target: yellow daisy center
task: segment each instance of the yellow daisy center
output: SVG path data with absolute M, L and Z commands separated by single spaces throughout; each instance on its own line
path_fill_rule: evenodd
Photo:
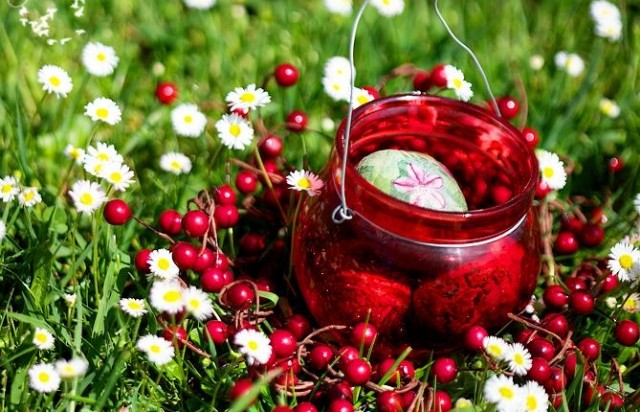
M 65 374 L 73 374 L 75 372 L 73 366 L 69 364 L 68 364 L 64 366 L 63 370 Z
M 253 351 L 257 350 L 259 347 L 258 343 L 254 340 L 249 340 L 247 344 L 247 347 Z
M 180 292 L 175 290 L 171 290 L 171 291 L 166 292 L 163 297 L 165 301 L 172 303 L 178 302 L 180 300 L 181 296 Z
M 297 186 L 303 189 L 309 189 L 311 186 L 311 182 L 307 177 L 303 177 L 299 179 L 297 183 Z
M 107 108 L 102 107 L 104 108 L 98 108 L 96 111 L 96 115 L 100 118 L 107 118 L 109 113 Z
M 8 193 L 12 190 L 13 186 L 9 184 L 4 184 L 1 189 L 2 193 Z
M 250 103 L 256 100 L 256 97 L 254 93 L 248 92 L 244 92 L 239 98 L 242 102 L 246 103 Z
M 620 256 L 619 261 L 621 267 L 627 270 L 632 268 L 634 262 L 632 257 L 628 254 L 623 254 L 625 255 Z
M 33 191 L 29 190 L 30 191 L 26 191 L 23 196 L 24 201 L 28 202 L 29 201 L 33 200 L 35 196 L 35 194 Z
M 341 86 L 340 84 L 336 83 L 335 82 L 332 86 L 335 91 L 340 91 L 342 87 Z
M 123 179 L 122 174 L 118 171 L 116 171 L 111 173 L 110 178 L 112 182 L 121 182 Z
M 528 410 L 536 410 L 538 405 L 538 402 L 535 396 L 531 395 L 529 395 L 526 400 L 526 406 Z
M 185 115 L 184 118 L 184 122 L 188 124 L 192 123 L 193 121 L 193 116 L 189 115 Z
M 241 134 L 241 127 L 237 124 L 233 124 L 229 127 L 229 131 L 232 136 L 237 137 Z
M 363 104 L 367 103 L 370 100 L 368 96 L 364 95 L 360 95 L 362 96 L 358 96 L 358 103 Z
M 463 86 L 463 83 L 462 79 L 458 78 L 454 78 L 453 80 L 453 84 L 454 88 L 459 89 Z
M 636 312 L 638 308 L 638 302 L 635 298 L 630 298 L 625 301 L 623 305 L 623 309 L 629 312 Z
M 56 87 L 60 86 L 61 82 L 61 80 L 56 76 L 51 76 L 49 79 L 50 84 L 55 87 Z
M 103 161 L 108 161 L 109 159 L 109 155 L 105 153 L 99 153 L 96 157 L 98 160 Z
M 128 305 L 129 309 L 134 310 L 136 311 L 141 309 L 141 305 L 136 301 L 130 301 Z
M 495 345 L 490 345 L 487 349 L 487 351 L 491 354 L 495 356 L 499 356 L 502 354 L 502 350 L 499 345 L 497 345 L 493 344 Z
M 46 372 L 40 372 L 38 375 L 38 380 L 43 383 L 46 383 L 50 381 L 50 375 Z
M 77 159 L 81 157 L 81 154 L 79 150 L 75 148 L 73 149 L 71 149 L 69 153 L 70 157 L 74 159 Z
M 156 354 L 161 352 L 161 347 L 160 349 L 159 345 L 154 344 L 150 346 L 149 349 L 150 352 L 156 353 Z
M 189 304 L 192 309 L 198 309 L 200 306 L 200 301 L 197 299 L 194 298 L 189 301 Z
M 514 359 L 513 359 L 515 364 L 520 366 L 524 364 L 524 358 L 521 353 L 517 353 L 514 355 Z
M 542 173 L 545 178 L 551 178 L 553 177 L 555 173 L 553 168 L 549 166 L 543 168 Z
M 177 161 L 175 160 L 171 162 L 170 165 L 173 169 L 179 170 L 181 167 L 180 163 Z
M 104 62 L 106 59 L 106 55 L 103 53 L 99 53 L 96 55 L 96 59 L 101 62 Z
M 390 1 L 392 0 L 383 0 L 383 4 L 388 6 L 389 4 L 390 6 Z
M 41 343 L 45 343 L 47 340 L 47 336 L 43 333 L 37 333 L 35 336 L 35 340 Z
M 507 399 L 512 399 L 514 396 L 514 392 L 512 388 L 508 387 L 501 387 L 499 390 L 500 395 L 504 398 Z
M 162 258 L 158 260 L 158 267 L 162 270 L 168 270 L 170 267 L 170 263 L 167 258 Z
M 93 200 L 93 196 L 89 193 L 84 193 L 80 196 L 79 200 L 81 204 L 85 205 L 89 205 L 93 204 L 94 198 Z

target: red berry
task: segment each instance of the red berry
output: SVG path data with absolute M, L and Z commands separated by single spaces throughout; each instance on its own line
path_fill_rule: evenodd
M 634 346 L 638 341 L 640 337 L 640 333 L 639 329 L 638 324 L 630 320 L 622 320 L 616 324 L 614 332 L 615 337 L 617 341 L 621 344 L 625 346 Z
M 416 73 L 413 78 L 413 89 L 417 91 L 426 92 L 430 89 L 431 85 L 431 73 L 423 70 Z
M 254 172 L 247 170 L 241 170 L 236 176 L 235 181 L 235 185 L 238 190 L 243 194 L 248 194 L 252 193 L 256 191 L 258 186 L 258 176 Z
M 252 381 L 249 379 L 239 379 L 233 385 L 229 392 L 229 396 L 232 400 L 236 400 L 246 395 L 249 391 L 253 385 Z
M 280 405 L 276 406 L 270 411 L 275 412 L 293 412 L 294 410 L 293 408 L 287 405 Z M 285 384 L 284 386 L 286 386 Z
M 567 381 L 563 369 L 556 366 L 551 368 L 550 373 L 549 379 L 545 382 L 544 386 L 549 393 L 560 393 L 566 386 Z
M 220 345 L 224 343 L 228 338 L 228 326 L 224 322 L 217 320 L 209 320 L 205 325 L 205 331 L 204 335 L 208 338 L 215 344 Z
M 216 200 L 217 205 L 235 205 L 236 201 L 237 201 L 237 197 L 232 187 L 228 185 L 222 185 L 215 188 L 214 196 L 215 202 Z
M 569 296 L 569 308 L 575 313 L 579 315 L 588 315 L 592 313 L 595 307 L 595 302 L 593 298 L 589 293 L 584 291 L 578 290 L 579 291 L 572 292 Z
M 536 187 L 535 196 L 536 199 L 542 199 L 546 197 L 553 189 L 544 181 L 540 179 Z
M 215 207 L 214 213 L 214 218 L 218 229 L 219 228 L 229 228 L 234 226 L 238 223 L 239 219 L 239 213 L 237 207 L 234 205 L 227 205 L 223 204 Z
M 340 357 L 340 368 L 343 369 L 352 361 L 359 358 L 359 353 L 358 349 L 352 346 L 344 346 L 339 349 L 338 353 Z
M 434 363 L 431 369 L 431 375 L 441 384 L 445 384 L 451 382 L 456 379 L 458 372 L 457 364 L 455 360 L 451 358 L 437 358 Z
M 286 125 L 287 129 L 293 132 L 301 132 L 307 129 L 308 119 L 307 114 L 299 110 L 295 110 L 288 115 L 286 119 Z
M 437 390 L 434 397 L 434 404 L 429 412 L 447 412 L 451 410 L 452 406 L 451 398 L 448 393 L 440 390 Z
M 464 340 L 466 348 L 473 350 L 480 350 L 484 348 L 483 342 L 486 337 L 488 337 L 488 333 L 486 329 L 480 326 L 473 326 L 466 331 Z
M 447 78 L 445 74 L 445 69 L 444 71 L 445 66 L 441 64 L 436 64 L 432 69 L 430 79 L 431 84 L 437 87 L 443 88 L 447 86 Z
M 183 229 L 188 236 L 195 238 L 200 238 L 205 234 L 209 227 L 209 220 L 208 215 L 204 212 L 200 210 L 190 210 L 183 215 L 181 224 Z
M 389 372 L 395 363 L 396 359 L 392 358 L 387 358 L 378 363 L 376 367 L 377 378 L 380 379 Z M 399 381 L 400 377 L 400 372 L 396 367 L 390 374 L 390 376 L 387 382 L 388 382 L 392 385 Z
M 266 240 L 264 235 L 253 232 L 251 232 L 243 235 L 240 239 L 239 244 L 241 252 L 246 255 L 258 255 L 262 253 L 266 248 Z
M 353 402 L 343 399 L 337 399 L 332 401 L 329 405 L 327 409 L 327 412 L 353 412 L 354 410 L 352 403 Z
M 296 67 L 289 63 L 282 63 L 275 68 L 274 73 L 274 77 L 278 85 L 282 87 L 288 87 L 292 86 L 296 84 L 299 78 L 299 72 Z
M 412 362 L 408 360 L 404 359 L 406 360 L 401 361 L 398 367 L 400 374 L 401 379 L 406 380 L 412 380 L 415 376 L 415 368 Z
M 563 338 L 568 334 L 569 328 L 569 324 L 567 318 L 563 315 L 559 313 L 550 313 L 545 315 L 541 322 L 542 326 L 551 332 Z
M 606 410 L 610 410 L 625 407 L 624 402 L 622 398 L 618 394 L 611 392 L 607 392 L 602 395 L 601 400 L 601 404 Z
M 246 283 L 242 282 L 243 283 L 237 283 L 229 287 L 226 292 L 225 298 L 227 303 L 232 309 L 237 310 L 242 310 L 247 309 L 254 303 L 256 297 L 253 288 Z
M 294 409 L 295 412 L 318 412 L 317 408 L 311 403 L 309 402 L 302 402 L 297 404 L 297 405 Z
M 167 105 L 173 103 L 176 99 L 178 95 L 178 88 L 174 83 L 170 82 L 162 82 L 157 85 L 155 92 L 156 98 L 163 104 Z
M 363 385 L 368 382 L 372 371 L 371 366 L 367 360 L 361 358 L 357 358 L 348 363 L 345 368 L 342 369 L 344 376 L 345 380 L 350 384 L 354 386 L 358 386 Z
M 606 293 L 611 291 L 615 289 L 618 285 L 619 284 L 619 280 L 616 275 L 610 274 L 609 274 L 602 280 L 601 285 L 601 289 L 602 293 Z
M 622 171 L 624 167 L 624 163 L 622 159 L 618 157 L 613 157 L 609 159 L 608 164 L 608 169 L 613 173 L 618 173 Z
M 373 86 L 367 85 L 363 86 L 362 85 L 362 89 L 366 90 L 371 96 L 374 100 L 380 98 L 380 94 L 377 88 Z
M 114 225 L 122 225 L 128 222 L 132 214 L 130 209 L 127 203 L 120 199 L 112 199 L 107 202 L 104 207 L 103 211 L 103 215 L 105 219 L 109 224 Z
M 202 250 L 198 249 L 198 255 L 196 256 L 196 260 L 192 268 L 196 272 L 201 274 L 208 268 L 213 266 L 216 258 L 215 256 L 215 252 L 208 248 Z
M 505 203 L 511 199 L 512 195 L 512 191 L 506 186 L 500 184 L 496 184 L 491 189 L 491 196 L 494 203 L 498 205 Z
M 517 342 L 522 344 L 526 346 L 530 341 L 536 337 L 538 337 L 538 335 L 536 331 L 532 329 L 523 329 L 517 333 L 514 340 Z
M 377 330 L 374 326 L 367 322 L 362 322 L 355 325 L 351 333 L 351 342 L 355 347 L 360 347 L 360 345 L 364 345 L 364 348 L 369 348 L 373 342 L 377 335 Z
M 332 349 L 328 346 L 323 344 L 316 344 L 310 351 L 308 356 L 307 361 L 312 368 L 318 371 L 322 371 L 327 368 L 327 367 L 333 358 L 333 353 Z
M 549 340 L 545 338 L 535 338 L 526 345 L 533 358 L 534 357 L 540 357 L 548 361 L 550 361 L 555 355 L 555 348 L 553 344 Z
M 565 374 L 570 380 L 574 378 L 577 366 L 578 357 L 574 351 L 570 351 L 565 354 L 563 370 L 564 370 Z
M 564 307 L 568 302 L 568 296 L 566 290 L 559 285 L 549 285 L 545 290 L 543 294 L 543 300 L 546 305 L 551 308 L 560 309 Z
M 273 158 L 277 157 L 281 155 L 283 150 L 283 143 L 282 139 L 278 136 L 274 135 L 265 135 L 261 140 L 258 145 L 260 153 L 263 157 L 269 158 Z
M 188 336 L 185 329 L 178 325 L 171 325 L 164 329 L 163 334 L 164 339 L 168 341 L 173 342 L 178 348 L 182 348 L 184 345 L 183 341 L 186 341 Z
M 402 397 L 398 393 L 391 391 L 385 391 L 378 394 L 376 398 L 376 410 L 382 412 L 403 412 Z
M 566 231 L 570 231 L 574 233 L 579 234 L 584 226 L 584 222 L 576 216 L 564 214 L 561 218 L 561 226 L 562 230 Z
M 227 285 L 233 281 L 233 275 L 226 269 L 222 269 L 218 267 L 209 267 L 203 271 L 200 278 L 201 284 L 202 289 L 206 292 L 211 293 L 217 293 L 221 291 L 223 287 Z
M 600 245 L 604 239 L 605 234 L 603 228 L 598 224 L 593 223 L 585 224 L 580 233 L 580 243 L 587 247 L 596 247 Z
M 170 209 L 162 212 L 159 217 L 159 226 L 161 230 L 167 234 L 172 235 L 176 235 L 180 233 L 182 229 L 181 220 L 182 222 L 182 215 L 175 210 Z
M 149 261 L 149 257 L 152 251 L 151 249 L 143 249 L 138 251 L 135 257 L 134 262 L 136 268 L 139 273 L 143 274 L 147 274 L 151 272 L 150 267 L 148 261 Z
M 516 117 L 520 110 L 520 106 L 518 102 L 515 98 L 509 96 L 505 96 L 497 99 L 498 107 L 503 118 L 510 120 Z
M 522 135 L 525 141 L 529 147 L 534 148 L 539 144 L 540 139 L 537 130 L 531 127 L 526 127 L 522 129 Z
M 297 343 L 295 338 L 293 334 L 289 331 L 285 329 L 276 329 L 271 333 L 270 338 L 272 349 L 276 357 L 282 358 L 286 358 L 294 354 L 297 347 Z
M 215 255 L 215 259 L 213 264 L 213 268 L 214 267 L 224 270 L 227 270 L 229 267 L 229 260 L 224 253 L 223 253 L 219 250 L 214 253 Z
M 305 316 L 298 314 L 294 314 L 287 319 L 285 325 L 286 329 L 290 331 L 294 336 L 297 340 L 301 340 L 308 335 L 311 331 L 311 325 L 309 321 Z
M 570 232 L 563 232 L 558 233 L 554 243 L 554 250 L 559 254 L 566 255 L 576 253 L 580 245 L 574 233 Z
M 531 379 L 543 385 L 548 379 L 551 371 L 550 366 L 547 360 L 541 357 L 536 356 L 531 358 L 532 364 L 527 374 L 527 378 Z
M 600 345 L 598 341 L 590 337 L 586 337 L 578 342 L 577 346 L 587 361 L 595 361 L 599 357 L 600 353 Z
M 176 265 L 182 270 L 187 270 L 192 268 L 196 261 L 198 253 L 198 250 L 191 243 L 185 242 L 178 242 L 173 245 L 172 250 L 172 258 Z
M 578 290 L 587 290 L 587 284 L 585 280 L 581 278 L 577 277 L 571 277 L 564 280 L 564 283 L 568 290 L 571 292 Z

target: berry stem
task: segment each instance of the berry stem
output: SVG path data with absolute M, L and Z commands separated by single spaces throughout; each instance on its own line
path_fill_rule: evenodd
M 147 229 L 151 231 L 158 236 L 166 240 L 172 244 L 174 244 L 175 240 L 168 235 L 164 233 L 159 231 L 146 223 L 139 218 L 135 216 L 132 216 L 133 219 L 141 225 Z

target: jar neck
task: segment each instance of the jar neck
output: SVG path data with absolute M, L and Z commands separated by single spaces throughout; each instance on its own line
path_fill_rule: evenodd
M 450 244 L 474 242 L 499 236 L 516 226 L 531 207 L 539 172 L 536 158 L 516 129 L 477 106 L 444 98 L 424 95 L 400 95 L 378 99 L 355 110 L 352 119 L 349 153 L 345 175 L 345 192 L 347 204 L 356 216 L 391 234 L 422 243 Z M 405 150 L 419 151 L 445 158 L 450 154 L 458 153 L 468 162 L 471 156 L 465 157 L 474 152 L 481 161 L 471 173 L 480 185 L 501 185 L 508 181 L 511 197 L 502 204 L 461 212 L 442 212 L 415 206 L 385 194 L 363 178 L 356 170 L 357 161 L 371 152 L 389 147 Z M 334 153 L 331 159 L 330 172 L 333 188 L 339 193 L 345 122 L 343 121 L 337 133 Z M 498 182 L 489 181 L 489 175 Z M 472 168 L 477 165 L 463 164 Z

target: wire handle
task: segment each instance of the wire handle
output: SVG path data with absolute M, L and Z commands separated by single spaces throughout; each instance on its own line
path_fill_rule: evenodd
M 355 213 L 353 210 L 348 207 L 346 196 L 346 172 L 348 157 L 348 153 L 351 131 L 352 117 L 354 109 L 355 69 L 355 63 L 354 54 L 357 29 L 365 9 L 372 0 L 365 0 L 359 10 L 353 23 L 349 45 L 350 83 L 350 89 L 349 104 L 343 140 L 343 155 L 341 161 L 340 192 L 340 203 L 334 210 L 332 214 L 332 219 L 334 223 L 339 224 L 352 219 Z M 438 0 L 434 0 L 434 7 L 436 15 L 446 30 L 449 36 L 462 48 L 469 54 L 480 73 L 485 87 L 496 115 L 502 117 L 500 110 L 485 73 L 478 59 L 473 51 L 455 35 L 440 12 L 438 5 Z

